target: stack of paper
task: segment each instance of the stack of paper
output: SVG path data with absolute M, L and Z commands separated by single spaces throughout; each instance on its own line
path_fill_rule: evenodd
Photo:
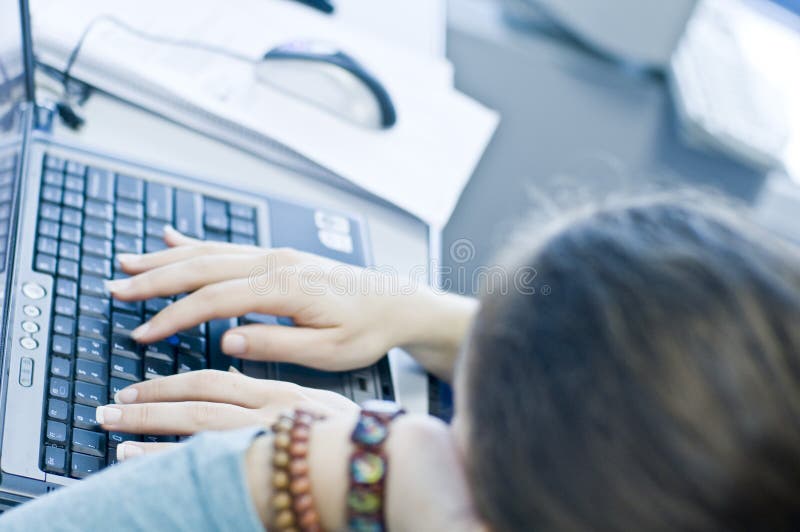
M 356 58 L 388 88 L 397 109 L 398 123 L 390 130 L 374 130 L 355 125 L 256 80 L 253 64 L 199 50 L 149 41 L 107 22 L 95 23 L 85 40 L 73 70 L 74 76 L 110 93 L 144 105 L 168 117 L 184 121 L 186 108 L 202 109 L 204 119 L 219 119 L 244 131 L 279 142 L 369 192 L 391 202 L 436 227 L 445 224 L 497 125 L 497 115 L 452 88 L 452 69 L 448 62 L 337 24 L 336 20 L 294 3 L 277 0 L 237 0 L 218 2 L 140 0 L 134 3 L 122 0 L 36 0 L 32 2 L 35 46 L 39 60 L 61 69 L 86 28 L 100 15 L 111 15 L 149 34 L 202 42 L 237 52 L 255 60 L 277 45 L 303 39 L 332 43 Z M 189 125 L 202 128 L 200 119 Z

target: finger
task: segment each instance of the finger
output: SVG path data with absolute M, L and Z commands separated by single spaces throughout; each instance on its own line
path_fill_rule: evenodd
M 264 405 L 268 400 L 278 394 L 285 393 L 294 385 L 284 382 L 255 379 L 242 374 L 212 370 L 199 370 L 141 382 L 129 386 L 117 392 L 114 399 L 117 404 L 201 401 L 216 403 L 227 403 L 247 408 L 257 408 Z
M 178 443 L 156 442 L 125 442 L 117 446 L 116 455 L 118 461 L 122 461 L 147 454 L 162 452 L 174 448 L 179 445 Z
M 256 411 L 229 404 L 190 401 L 175 403 L 155 403 L 99 406 L 96 410 L 96 419 L 105 430 L 138 434 L 153 434 L 186 435 L 205 430 L 224 430 L 259 424 L 261 420 Z
M 174 247 L 164 250 L 141 255 L 131 254 L 119 254 L 117 258 L 124 272 L 132 275 L 171 263 L 198 256 L 222 254 L 244 254 L 263 253 L 264 249 L 254 246 L 249 246 L 218 242 L 198 241 L 195 243 Z
M 139 343 L 150 343 L 160 340 L 178 332 L 192 327 L 200 323 L 216 319 L 236 317 L 252 312 L 261 312 L 272 315 L 291 316 L 295 315 L 307 301 L 303 294 L 288 290 L 274 290 L 262 293 L 250 278 L 230 280 L 208 285 L 185 297 L 169 305 L 150 320 L 133 331 L 130 336 Z
M 340 332 L 334 328 L 323 328 L 317 329 L 302 327 L 293 327 L 274 325 L 252 324 L 229 329 L 223 336 L 221 343 L 222 350 L 225 354 L 239 358 L 254 360 L 290 362 L 320 369 L 335 370 L 351 369 L 352 361 L 348 366 L 348 361 L 342 357 L 332 356 Z
M 265 252 L 258 254 L 242 254 L 202 255 L 154 268 L 129 278 L 109 281 L 106 286 L 115 298 L 125 301 L 136 301 L 162 296 L 168 296 L 193 291 L 203 286 L 221 281 L 238 278 L 246 278 L 259 271 L 269 260 L 264 258 Z
M 196 245 L 201 243 L 204 241 L 190 237 L 178 231 L 171 225 L 168 224 L 164 226 L 164 235 L 163 239 L 166 244 L 171 247 L 190 245 Z

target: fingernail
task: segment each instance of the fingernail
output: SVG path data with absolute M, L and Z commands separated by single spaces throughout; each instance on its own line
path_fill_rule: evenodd
M 145 335 L 150 329 L 150 322 L 143 324 L 135 329 L 131 333 L 131 337 L 135 340 L 137 340 Z
M 169 224 L 165 224 L 163 228 L 163 230 L 165 234 L 169 233 L 176 234 L 180 234 L 173 226 Z
M 227 334 L 223 336 L 222 343 L 222 349 L 225 354 L 232 355 L 240 355 L 245 353 L 247 349 L 247 342 L 244 336 L 237 334 Z
M 120 263 L 132 265 L 140 260 L 140 255 L 132 254 L 118 254 L 116 257 Z
M 240 371 L 235 367 L 232 365 L 228 367 L 228 372 L 232 373 L 241 374 L 241 371 Z
M 117 460 L 122 461 L 133 457 L 142 455 L 144 451 L 140 446 L 126 442 L 121 444 L 117 448 Z
M 120 404 L 124 404 L 133 403 L 136 399 L 138 395 L 138 390 L 135 388 L 127 387 L 117 392 L 114 397 L 115 403 Z
M 122 411 L 118 408 L 106 405 L 108 406 L 100 406 L 96 407 L 95 420 L 101 424 L 113 424 L 119 421 L 122 416 Z
M 113 293 L 127 290 L 130 287 L 131 283 L 130 279 L 126 279 L 108 280 L 104 281 L 106 291 Z

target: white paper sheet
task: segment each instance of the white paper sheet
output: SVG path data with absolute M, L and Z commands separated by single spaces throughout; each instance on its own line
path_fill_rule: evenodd
M 276 45 L 301 38 L 330 41 L 357 58 L 388 87 L 398 111 L 398 123 L 390 130 L 378 131 L 356 126 L 256 81 L 251 65 L 204 52 L 149 42 L 109 24 L 97 24 L 86 40 L 74 70 L 76 77 L 85 77 L 112 94 L 125 79 L 152 93 L 162 91 L 284 144 L 359 186 L 395 204 L 438 228 L 445 224 L 497 125 L 497 115 L 451 88 L 452 70 L 449 63 L 429 55 L 416 53 L 340 26 L 329 18 L 294 3 L 277 0 L 238 0 L 226 2 L 155 1 L 89 0 L 70 2 L 59 0 L 34 0 L 32 7 L 37 52 L 44 61 L 61 67 L 85 27 L 100 14 L 111 14 L 148 33 L 212 43 L 257 58 Z M 106 76 L 92 78 L 92 72 L 103 72 Z

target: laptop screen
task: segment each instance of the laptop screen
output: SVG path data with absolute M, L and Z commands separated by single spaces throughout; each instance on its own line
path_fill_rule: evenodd
M 20 5 L 19 0 L 0 0 L 0 148 L 19 140 L 21 135 L 20 106 L 26 99 L 25 66 L 22 44 Z

